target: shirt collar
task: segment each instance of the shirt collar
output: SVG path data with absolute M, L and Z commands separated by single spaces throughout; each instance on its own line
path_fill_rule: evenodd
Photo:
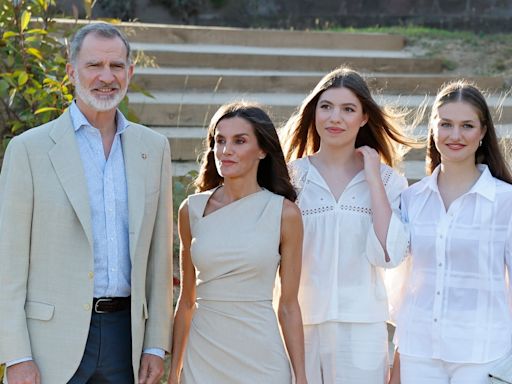
M 93 127 L 89 122 L 85 116 L 80 110 L 76 104 L 76 101 L 73 101 L 70 106 L 69 109 L 70 114 L 74 130 L 77 131 L 83 127 Z M 116 109 L 116 121 L 117 123 L 116 134 L 122 134 L 126 130 L 130 123 L 124 116 L 119 109 Z
M 472 187 L 466 194 L 474 193 L 478 194 L 487 199 L 491 201 L 494 201 L 496 193 L 496 185 L 495 180 L 490 171 L 487 165 L 483 164 L 477 164 L 477 167 L 481 174 L 476 183 Z M 428 175 L 424 180 L 424 184 L 417 190 L 417 194 L 418 194 L 424 191 L 428 188 L 434 192 L 439 193 L 437 181 L 441 166 L 442 165 L 438 165 L 429 177 Z
M 491 201 L 494 201 L 496 193 L 496 183 L 495 179 L 492 175 L 487 165 L 483 164 L 478 164 L 477 166 L 481 174 L 478 180 L 473 186 L 469 192 L 470 193 L 477 193 Z

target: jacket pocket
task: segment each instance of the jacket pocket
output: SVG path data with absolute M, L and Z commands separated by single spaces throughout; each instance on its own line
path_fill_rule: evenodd
M 26 317 L 32 319 L 47 321 L 53 318 L 54 311 L 54 306 L 49 304 L 39 302 L 31 301 L 26 301 L 25 307 Z

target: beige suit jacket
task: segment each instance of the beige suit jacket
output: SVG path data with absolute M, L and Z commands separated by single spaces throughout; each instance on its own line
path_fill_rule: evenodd
M 0 363 L 29 356 L 33 357 L 41 372 L 43 384 L 65 384 L 73 375 L 81 361 L 87 339 L 91 315 L 94 275 L 92 233 L 88 192 L 82 164 L 69 113 L 67 111 L 57 119 L 12 139 L 7 149 L 0 177 Z M 143 126 L 132 123 L 121 136 L 128 190 L 129 224 L 129 247 L 132 266 L 131 283 L 131 306 L 133 366 L 136 379 L 143 348 L 160 348 L 170 351 L 172 308 L 172 190 L 169 143 L 166 138 Z

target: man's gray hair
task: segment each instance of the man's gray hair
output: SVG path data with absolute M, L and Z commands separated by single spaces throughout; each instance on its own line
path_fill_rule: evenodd
M 131 59 L 131 49 L 128 40 L 122 32 L 114 26 L 110 24 L 101 22 L 103 23 L 91 23 L 79 29 L 75 34 L 70 45 L 70 61 L 72 64 L 76 64 L 76 60 L 82 46 L 84 40 L 87 35 L 92 34 L 108 39 L 112 39 L 117 37 L 121 39 L 125 46 L 127 51 L 127 62 L 130 63 Z

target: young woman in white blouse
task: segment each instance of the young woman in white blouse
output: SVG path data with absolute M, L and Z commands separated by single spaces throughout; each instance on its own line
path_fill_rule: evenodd
M 286 152 L 292 178 L 299 193 L 297 203 L 302 212 L 304 228 L 303 263 L 299 295 L 304 324 L 307 378 L 310 384 L 328 383 L 355 384 L 382 384 L 388 380 L 388 339 L 386 323 L 388 316 L 388 304 L 382 277 L 383 268 L 396 266 L 405 257 L 409 236 L 397 212 L 400 194 L 407 186 L 407 180 L 391 168 L 398 158 L 396 146 L 410 142 L 401 132 L 395 115 L 379 107 L 372 97 L 365 81 L 356 71 L 342 67 L 328 74 L 322 79 L 283 129 Z
M 500 150 L 489 108 L 481 92 L 475 87 L 460 80 L 444 86 L 437 95 L 430 118 L 427 155 L 427 171 L 430 175 L 411 187 L 402 194 L 402 215 L 409 224 L 411 236 L 410 256 L 411 268 L 398 312 L 395 338 L 401 358 L 395 360 L 399 365 L 393 369 L 392 382 L 407 384 L 488 384 L 488 373 L 493 364 L 512 350 L 512 319 L 510 282 L 506 279 L 506 271 L 512 273 L 512 178 Z

